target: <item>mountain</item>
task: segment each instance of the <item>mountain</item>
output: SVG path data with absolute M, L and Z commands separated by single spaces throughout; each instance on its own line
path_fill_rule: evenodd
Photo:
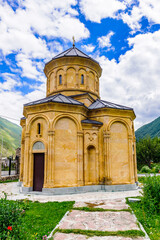
M 151 122 L 145 125 L 144 125 L 135 131 L 136 138 L 138 139 L 143 138 L 147 136 L 150 136 L 152 138 L 158 136 L 156 137 L 160 137 L 160 117 L 158 117 L 158 118 Z
M 1 154 L 2 138 L 3 136 L 3 144 L 2 155 L 5 156 L 9 156 L 13 154 L 15 154 L 15 149 L 20 146 L 21 138 L 21 127 L 5 119 L 0 117 L 0 152 Z

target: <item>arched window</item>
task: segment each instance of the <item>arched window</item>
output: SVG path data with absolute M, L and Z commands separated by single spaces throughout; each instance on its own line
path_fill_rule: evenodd
M 62 84 L 62 75 L 59 75 L 59 84 Z
M 36 142 L 35 142 L 33 146 L 33 150 L 44 150 L 45 148 L 45 147 L 43 143 L 39 141 L 38 141 Z
M 81 84 L 84 84 L 84 75 L 82 73 L 81 78 Z
M 39 122 L 37 125 L 37 134 L 41 134 L 41 124 Z

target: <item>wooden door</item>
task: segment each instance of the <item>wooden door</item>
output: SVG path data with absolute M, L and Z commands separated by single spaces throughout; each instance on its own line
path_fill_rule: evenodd
M 33 183 L 33 191 L 42 191 L 44 180 L 44 153 L 35 153 L 34 156 L 34 168 L 33 172 L 34 170 Z

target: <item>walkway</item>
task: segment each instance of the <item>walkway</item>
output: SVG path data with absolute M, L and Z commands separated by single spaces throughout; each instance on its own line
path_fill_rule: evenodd
M 104 231 L 114 232 L 119 231 L 137 230 L 139 232 L 141 229 L 138 224 L 134 214 L 128 211 L 128 206 L 125 202 L 125 198 L 116 198 L 118 199 L 107 200 L 103 200 L 83 202 L 76 202 L 74 206 L 78 210 L 73 210 L 67 214 L 66 214 L 57 227 L 60 230 L 54 234 L 54 240 L 112 240 L 145 240 L 149 239 L 147 236 L 143 237 L 134 237 L 112 236 L 97 236 L 89 237 L 85 235 L 79 234 L 69 233 L 64 233 L 58 232 L 60 231 L 80 229 L 85 233 L 85 230 L 99 231 L 99 234 L 104 233 Z M 85 209 L 90 208 L 98 210 L 96 211 L 87 211 L 81 208 L 86 207 Z
M 140 191 L 139 190 L 120 192 L 99 192 L 78 194 L 68 195 L 60 195 L 52 196 L 50 195 L 22 194 L 19 193 L 19 188 L 16 181 L 11 183 L 0 184 L 0 197 L 4 196 L 3 191 L 7 193 L 9 199 L 15 200 L 18 199 L 24 199 L 26 198 L 35 201 L 37 200 L 41 202 L 56 201 L 75 201 L 74 209 L 66 214 L 57 226 L 61 231 L 75 229 L 88 230 L 109 231 L 113 231 L 140 230 L 139 226 L 137 225 L 137 221 L 134 215 L 128 211 L 125 211 L 129 207 L 125 202 L 125 197 L 132 197 L 140 195 Z M 119 236 L 97 236 L 89 237 L 85 235 L 71 233 L 67 234 L 65 233 L 57 232 L 54 236 L 54 240 L 134 240 L 148 240 L 147 236 L 143 237 L 134 238 Z M 82 207 L 93 208 L 97 208 L 102 210 L 100 211 L 84 211 L 83 212 Z M 112 211 L 116 209 L 118 211 Z M 123 209 L 124 211 L 119 211 Z

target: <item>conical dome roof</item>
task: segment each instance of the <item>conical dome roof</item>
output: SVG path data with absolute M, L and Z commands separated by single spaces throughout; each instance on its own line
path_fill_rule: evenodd
M 72 57 L 76 56 L 85 58 L 90 59 L 95 62 L 97 63 L 97 61 L 92 58 L 77 48 L 73 45 L 74 46 L 57 55 L 53 58 L 51 59 L 55 59 L 63 57 Z

